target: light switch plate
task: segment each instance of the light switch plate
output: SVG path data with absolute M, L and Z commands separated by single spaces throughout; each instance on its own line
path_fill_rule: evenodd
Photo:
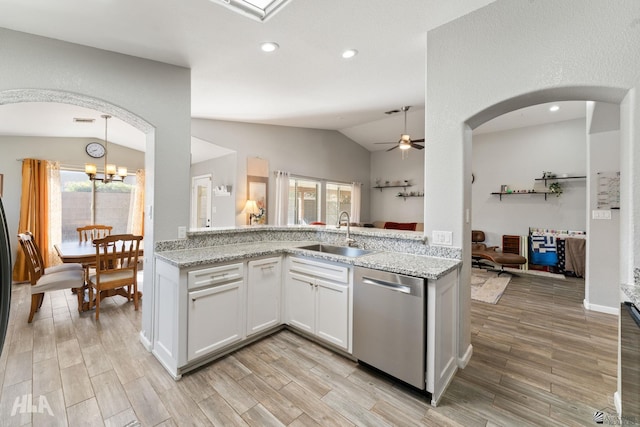
M 178 238 L 186 238 L 186 226 L 179 226 L 178 229 Z
M 611 218 L 611 210 L 593 210 L 592 213 L 592 219 L 595 220 L 610 220 Z

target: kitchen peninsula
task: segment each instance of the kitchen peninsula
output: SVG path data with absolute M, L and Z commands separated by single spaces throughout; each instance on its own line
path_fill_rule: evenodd
M 155 249 L 156 264 L 153 296 L 153 354 L 176 380 L 189 371 L 286 327 L 353 360 L 353 306 L 358 303 L 353 294 L 354 270 L 362 267 L 424 279 L 426 300 L 426 319 L 414 319 L 426 326 L 425 382 L 424 390 L 431 394 L 431 402 L 435 405 L 457 369 L 457 297 L 460 248 L 427 245 L 422 233 L 364 228 L 351 228 L 351 236 L 362 251 L 333 253 L 326 249 L 346 249 L 344 228 L 308 226 L 279 227 L 253 226 L 189 232 L 187 239 L 158 242 Z

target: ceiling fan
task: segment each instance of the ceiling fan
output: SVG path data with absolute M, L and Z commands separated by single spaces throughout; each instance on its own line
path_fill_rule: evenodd
M 410 108 L 410 106 L 403 106 L 400 111 L 404 112 L 404 131 L 401 135 L 400 139 L 396 142 L 387 142 L 375 143 L 378 144 L 395 144 L 395 146 L 385 151 L 390 151 L 399 148 L 402 150 L 406 150 L 410 148 L 413 148 L 421 150 L 425 147 L 417 144 L 417 143 L 426 141 L 423 139 L 418 139 L 412 140 L 409 134 L 407 134 L 407 112 Z M 393 110 L 386 113 L 391 114 L 399 111 L 397 110 Z

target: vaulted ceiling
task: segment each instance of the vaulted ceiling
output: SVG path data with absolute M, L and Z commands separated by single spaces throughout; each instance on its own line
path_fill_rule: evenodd
M 192 117 L 311 128 L 338 130 L 372 151 L 389 148 L 374 142 L 396 141 L 403 130 L 403 114 L 385 115 L 386 111 L 412 106 L 407 118 L 407 128 L 414 139 L 424 137 L 425 57 L 427 31 L 488 4 L 494 0 L 403 0 L 392 2 L 385 0 L 290 0 L 264 23 L 228 9 L 226 0 L 97 0 L 90 2 L 71 0 L 0 0 L 0 26 L 15 30 L 187 67 L 192 71 Z M 54 136 L 82 136 L 98 138 L 104 135 L 104 127 L 99 118 L 94 126 L 74 126 L 71 117 L 82 117 L 91 113 L 75 107 L 43 104 L 0 105 L 0 134 L 38 134 Z M 113 119 L 109 133 L 113 142 L 139 149 L 144 146 L 144 138 Z M 259 46 L 266 41 L 276 42 L 280 48 L 271 53 L 264 53 Z M 348 60 L 342 57 L 344 49 L 355 49 L 359 53 Z M 243 0 L 230 0 L 233 5 Z

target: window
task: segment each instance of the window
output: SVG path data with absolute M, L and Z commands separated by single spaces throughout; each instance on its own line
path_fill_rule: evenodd
M 62 241 L 78 239 L 77 227 L 93 224 L 112 225 L 112 234 L 130 233 L 132 229 L 132 220 L 134 207 L 132 202 L 135 191 L 135 176 L 127 176 L 126 183 L 116 182 L 106 184 L 96 181 L 90 181 L 84 172 L 60 170 L 61 188 L 61 203 Z
M 351 200 L 352 186 L 347 184 L 333 183 L 327 183 L 326 192 L 326 224 L 337 224 L 340 212 L 345 211 L 351 214 Z
M 320 203 L 321 185 L 320 181 L 296 178 L 290 178 L 289 183 L 289 201 L 288 224 L 292 225 L 309 224 L 313 222 L 320 221 L 321 216 Z

